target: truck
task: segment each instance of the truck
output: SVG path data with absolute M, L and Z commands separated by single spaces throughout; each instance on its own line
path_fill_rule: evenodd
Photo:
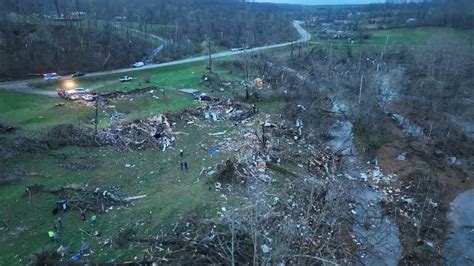
M 132 67 L 136 67 L 135 68 L 144 66 L 145 65 L 144 62 L 137 62 L 133 64 Z
M 50 73 L 43 74 L 43 79 L 46 80 L 57 80 L 61 78 L 61 76 L 54 72 Z

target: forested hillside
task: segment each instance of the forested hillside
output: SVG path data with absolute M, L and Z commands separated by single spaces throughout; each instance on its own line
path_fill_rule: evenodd
M 298 36 L 291 23 L 291 12 L 276 5 L 249 3 L 225 0 L 202 1 L 190 0 L 168 1 L 81 0 L 58 1 L 54 0 L 38 1 L 29 0 L 21 1 L 0 0 L 1 17 L 5 20 L 0 27 L 1 60 L 9 63 L 0 68 L 0 77 L 21 77 L 31 73 L 41 73 L 47 71 L 71 72 L 77 70 L 95 71 L 127 66 L 132 62 L 141 60 L 152 44 L 144 38 L 137 38 L 124 32 L 128 27 L 149 31 L 163 37 L 166 41 L 165 48 L 154 61 L 166 61 L 207 52 L 208 48 L 207 42 L 211 41 L 211 50 L 265 45 L 293 40 Z M 24 18 L 35 18 L 36 24 L 25 23 L 25 19 L 14 20 L 19 14 Z M 65 25 L 58 26 L 58 21 Z M 121 27 L 113 27 L 119 23 Z
M 112 69 L 129 65 L 137 58 L 141 58 L 146 52 L 149 45 L 146 41 L 119 33 L 115 27 L 83 27 L 62 25 L 58 26 L 27 23 L 14 23 L 3 19 L 0 25 L 0 60 L 5 63 L 0 64 L 0 79 L 13 78 L 19 78 L 38 73 L 57 72 L 64 74 L 72 73 L 76 71 L 88 71 Z

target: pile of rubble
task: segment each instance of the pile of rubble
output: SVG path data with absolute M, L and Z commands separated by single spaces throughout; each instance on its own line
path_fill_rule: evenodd
M 98 188 L 90 188 L 77 185 L 69 185 L 71 186 L 62 187 L 55 190 L 43 191 L 58 195 L 60 198 L 67 199 L 70 205 L 79 209 L 97 212 L 106 212 L 114 206 L 119 205 L 127 205 L 132 200 L 137 199 L 142 197 L 130 197 L 128 198 L 120 196 L 117 188 L 112 188 L 109 190 Z
M 23 197 L 31 198 L 33 196 L 39 195 L 43 193 L 48 193 L 56 195 L 60 198 L 67 200 L 69 205 L 84 211 L 85 210 L 97 212 L 105 212 L 113 206 L 116 205 L 126 205 L 133 200 L 142 198 L 147 196 L 127 197 L 122 197 L 117 194 L 118 188 L 112 188 L 108 190 L 99 188 L 91 188 L 75 184 L 62 187 L 55 189 L 46 189 L 44 185 L 40 184 L 34 184 L 30 186 L 27 186 L 23 194 Z
M 112 146 L 118 149 L 139 150 L 150 148 L 161 148 L 164 150 L 171 146 L 172 142 L 175 140 L 171 126 L 167 118 L 163 114 L 159 114 L 142 120 L 135 120 L 134 122 L 126 124 L 122 124 L 100 131 L 97 136 L 97 140 L 101 146 Z
M 258 113 L 258 111 L 255 105 L 234 102 L 229 99 L 222 99 L 215 101 L 208 101 L 206 106 L 199 107 L 192 110 L 188 110 L 184 111 L 181 115 L 181 119 L 192 123 L 197 119 L 202 118 L 209 119 L 215 121 L 242 121 L 247 119 L 253 116 Z
M 147 92 L 152 93 L 157 90 L 159 89 L 155 86 L 148 86 L 150 87 L 139 88 L 129 91 L 115 91 L 107 93 L 104 93 L 100 95 L 103 99 L 109 99 L 107 100 L 114 99 L 119 99 L 125 97 L 139 95 L 143 94 Z

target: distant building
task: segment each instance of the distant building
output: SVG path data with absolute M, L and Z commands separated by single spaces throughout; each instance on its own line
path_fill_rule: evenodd
M 305 21 L 306 26 L 310 27 L 314 27 L 318 25 L 318 18 L 314 16 L 313 16 L 309 18 Z
M 125 16 L 118 16 L 114 17 L 114 20 L 119 21 L 123 21 L 127 19 L 127 17 Z

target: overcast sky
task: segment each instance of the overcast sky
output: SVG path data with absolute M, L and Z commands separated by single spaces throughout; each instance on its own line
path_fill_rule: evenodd
M 385 0 L 256 0 L 256 2 L 264 2 L 283 3 L 300 4 L 315 5 L 344 4 L 359 4 L 378 3 L 385 2 Z

